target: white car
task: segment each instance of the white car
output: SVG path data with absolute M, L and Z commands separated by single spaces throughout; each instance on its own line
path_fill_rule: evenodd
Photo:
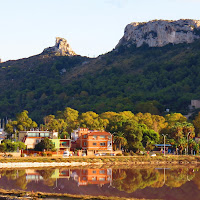
M 69 157 L 70 155 L 69 151 L 64 151 L 63 153 L 63 157 Z
M 153 157 L 157 155 L 154 153 L 150 155 Z

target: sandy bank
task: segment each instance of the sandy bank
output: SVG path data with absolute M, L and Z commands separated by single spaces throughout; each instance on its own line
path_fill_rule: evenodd
M 3 168 L 29 168 L 46 167 L 55 167 L 72 166 L 81 166 L 92 165 L 96 165 L 101 164 L 102 166 L 102 163 L 95 163 L 79 162 L 70 162 L 72 163 L 66 162 L 58 162 L 60 163 L 56 162 L 11 162 L 7 163 L 0 163 L 0 169 Z

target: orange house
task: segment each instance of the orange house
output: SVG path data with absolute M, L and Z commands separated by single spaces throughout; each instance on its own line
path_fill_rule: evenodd
M 108 132 L 103 131 L 99 131 L 95 130 L 93 131 L 86 128 L 80 128 L 72 132 L 71 139 L 76 142 L 76 148 L 81 148 L 82 150 L 93 151 L 93 153 L 97 153 L 95 152 L 100 151 L 108 152 L 112 151 L 112 134 Z

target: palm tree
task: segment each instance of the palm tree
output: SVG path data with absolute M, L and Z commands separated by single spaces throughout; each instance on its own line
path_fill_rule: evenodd
M 123 147 L 127 144 L 127 140 L 124 136 L 124 133 L 120 132 L 116 132 L 118 133 L 114 133 L 114 145 L 118 147 L 120 151 L 121 149 L 122 145 Z

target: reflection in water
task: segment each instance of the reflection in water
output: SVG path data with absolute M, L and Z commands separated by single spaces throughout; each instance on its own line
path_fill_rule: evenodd
M 112 180 L 112 169 L 108 168 L 110 169 L 88 169 L 76 170 L 72 170 L 71 176 L 78 184 L 78 186 L 82 186 L 90 184 L 100 185 L 101 186 L 105 184 L 110 184 Z
M 152 197 L 153 198 L 169 199 L 169 194 L 173 195 L 173 199 L 181 199 L 183 195 L 183 191 L 187 193 L 187 189 L 191 191 L 195 190 L 195 194 L 198 200 L 200 196 L 200 172 L 199 168 L 188 168 L 163 168 L 133 169 L 118 169 L 104 168 L 94 169 L 90 168 L 86 169 L 69 169 L 65 168 L 47 169 L 32 169 L 10 170 L 0 170 L 0 188 L 7 189 L 17 189 L 46 192 L 67 193 L 76 194 L 118 196 L 148 198 Z M 185 195 L 183 199 L 188 199 Z

